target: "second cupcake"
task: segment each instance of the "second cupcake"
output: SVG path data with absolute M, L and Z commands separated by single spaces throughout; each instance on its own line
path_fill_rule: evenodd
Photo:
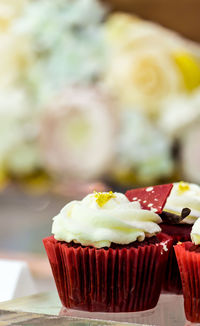
M 161 215 L 160 215 L 164 222 L 160 224 L 162 231 L 163 232 L 171 236 L 172 236 L 174 246 L 179 241 L 183 242 L 190 241 L 190 234 L 192 226 L 197 219 L 200 215 L 200 189 L 199 185 L 183 182 L 176 183 L 175 184 L 174 182 L 173 187 L 164 207 Z M 180 275 L 176 258 L 173 247 L 171 248 L 169 253 L 169 257 L 163 283 L 163 289 L 165 292 L 169 292 L 178 294 L 182 293 L 182 285 Z

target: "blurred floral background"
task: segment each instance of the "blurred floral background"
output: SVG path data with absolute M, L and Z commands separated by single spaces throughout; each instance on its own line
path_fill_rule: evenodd
M 156 23 L 145 20 L 134 14 L 112 11 L 108 1 L 85 0 L 0 0 L 0 204 L 1 210 L 0 257 L 8 257 L 7 250 L 42 253 L 42 238 L 50 234 L 52 217 L 71 199 L 82 197 L 93 190 L 103 190 L 110 189 L 122 191 L 133 187 L 184 180 L 200 184 L 200 45 Z M 33 270 L 46 277 L 45 268 L 33 259 L 32 264 Z
M 200 133 L 198 120 L 200 116 L 200 46 L 154 23 L 145 21 L 134 15 L 123 13 L 111 13 L 107 7 L 96 0 L 39 0 L 0 0 L 0 7 L 0 186 L 4 189 L 12 180 L 37 191 L 60 191 L 68 196 L 70 192 L 79 195 L 88 191 L 90 185 L 102 189 L 112 185 L 120 189 L 134 186 L 150 184 L 183 178 L 191 181 L 200 182 L 200 164 L 199 145 L 196 141 Z
M 150 184 L 183 178 L 191 181 L 200 182 L 200 164 L 199 145 L 196 141 L 200 133 L 198 120 L 200 116 L 200 46 L 154 23 L 145 21 L 133 15 L 124 13 L 111 13 L 107 7 L 96 0 L 35 0 L 0 0 L 0 51 L 1 55 L 0 70 L 0 185 L 3 189 L 9 182 L 14 181 L 39 191 L 60 191 L 65 194 L 87 192 L 91 184 L 103 189 L 111 185 L 121 189 L 133 186 Z

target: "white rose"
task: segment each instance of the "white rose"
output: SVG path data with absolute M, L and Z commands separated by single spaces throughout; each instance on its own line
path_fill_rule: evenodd
M 200 85 L 200 72 L 198 59 L 200 56 L 200 47 L 191 42 L 182 38 L 177 34 L 166 29 L 154 23 L 144 21 L 134 16 L 123 14 L 113 14 L 106 23 L 105 28 L 105 34 L 109 49 L 110 58 L 106 75 L 106 80 L 108 85 L 113 93 L 121 102 L 122 106 L 127 105 L 132 106 L 133 108 L 137 107 L 149 113 L 160 113 L 163 108 L 159 108 L 167 97 L 176 95 L 181 92 L 186 93 L 191 91 Z
M 181 77 L 177 68 L 170 55 L 158 47 L 153 49 L 146 47 L 142 48 L 136 49 L 127 53 L 121 52 L 121 54 L 112 58 L 108 69 L 107 78 L 107 85 L 120 101 L 123 104 L 130 106 L 135 106 L 150 113 L 157 111 L 161 102 L 166 96 L 179 92 L 181 88 Z
M 52 101 L 44 113 L 44 118 L 42 119 L 41 132 L 41 145 L 43 158 L 46 163 L 47 168 L 59 175 L 68 177 L 73 177 L 76 179 L 89 179 L 98 177 L 110 170 L 111 162 L 113 162 L 114 152 L 115 130 L 116 132 L 115 118 L 113 112 L 113 104 L 110 99 L 97 88 L 80 86 L 76 86 L 67 88 Z

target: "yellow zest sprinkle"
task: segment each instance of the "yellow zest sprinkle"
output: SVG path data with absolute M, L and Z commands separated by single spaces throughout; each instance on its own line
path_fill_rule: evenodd
M 190 189 L 189 184 L 182 181 L 180 183 L 179 181 L 178 190 L 178 191 L 180 195 L 189 190 Z
M 94 191 L 95 196 L 97 204 L 101 207 L 103 207 L 110 199 L 115 198 L 116 198 L 115 194 L 111 191 L 106 193 L 98 192 Z

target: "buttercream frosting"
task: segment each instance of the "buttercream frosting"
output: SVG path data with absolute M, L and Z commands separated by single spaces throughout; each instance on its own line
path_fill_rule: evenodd
M 109 192 L 107 193 L 95 193 L 87 195 L 86 197 L 79 201 L 73 201 L 69 203 L 62 209 L 58 215 L 53 218 L 52 232 L 56 240 L 68 242 L 72 241 L 87 246 L 92 246 L 98 248 L 111 246 L 111 242 L 119 244 L 127 244 L 137 240 L 142 242 L 147 237 L 155 236 L 161 230 L 158 224 L 162 221 L 159 216 L 152 211 L 142 209 L 139 202 L 130 202 L 124 194 L 120 193 L 115 193 Z
M 173 187 L 169 197 L 168 197 L 165 205 L 164 210 L 175 214 L 181 214 L 182 209 L 188 207 L 191 211 L 191 213 L 180 223 L 192 224 L 196 221 L 199 216 L 200 218 L 200 188 L 198 185 L 190 183 L 183 182 L 173 183 Z
M 191 234 L 191 238 L 192 242 L 196 245 L 199 245 L 200 243 L 200 218 L 198 218 L 194 224 L 192 228 Z

